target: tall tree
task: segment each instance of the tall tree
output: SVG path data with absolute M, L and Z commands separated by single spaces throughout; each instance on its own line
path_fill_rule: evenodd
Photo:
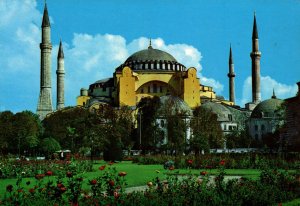
M 10 111 L 5 111 L 0 113 L 0 150 L 2 155 L 4 155 L 8 153 L 9 145 L 10 140 L 13 138 L 13 124 L 12 126 L 13 119 L 12 121 L 14 114 Z
M 139 125 L 138 126 L 140 129 L 140 139 L 141 147 L 144 151 L 148 150 L 153 149 L 156 147 L 156 136 L 159 132 L 159 129 L 157 123 L 156 125 L 156 120 L 158 116 L 157 111 L 157 110 L 160 106 L 160 98 L 156 96 L 152 97 L 154 98 L 149 97 L 143 98 L 141 100 L 137 106 L 139 111 L 138 115 L 142 115 L 137 117 Z
M 37 146 L 39 142 L 39 138 L 41 137 L 42 128 L 41 124 L 37 115 L 29 111 L 25 111 L 17 113 L 13 116 L 12 122 L 13 120 L 13 137 L 10 144 L 14 146 L 10 149 L 15 153 L 22 154 L 25 152 L 32 152 L 32 148 L 33 149 Z M 16 149 L 15 144 L 16 146 L 17 144 L 17 152 Z
M 196 107 L 193 113 L 193 117 L 190 125 L 192 130 L 191 147 L 194 151 L 195 155 L 199 155 L 202 150 L 208 152 L 208 150 L 212 147 L 221 147 L 224 141 L 223 138 L 223 133 L 220 125 L 218 121 L 217 120 L 217 115 L 206 109 L 202 107 Z

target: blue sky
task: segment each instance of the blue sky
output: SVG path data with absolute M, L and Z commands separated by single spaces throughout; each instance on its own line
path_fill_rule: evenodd
M 122 63 L 130 55 L 139 50 L 147 48 L 149 39 L 153 39 L 153 47 L 169 52 L 180 62 L 189 67 L 193 66 L 197 68 L 201 84 L 212 85 L 218 94 L 228 98 L 228 67 L 229 45 L 232 45 L 235 69 L 236 99 L 238 105 L 251 101 L 251 62 L 250 58 L 253 18 L 254 10 L 256 13 L 259 36 L 260 49 L 262 53 L 261 64 L 261 87 L 263 100 L 271 97 L 274 88 L 278 98 L 287 98 L 295 95 L 297 91 L 296 82 L 300 81 L 300 0 L 225 0 L 197 0 L 192 1 L 166 0 L 153 0 L 149 1 L 131 0 L 47 0 L 48 9 L 51 20 L 52 38 L 52 73 L 53 105 L 55 109 L 56 102 L 56 58 L 60 37 L 63 42 L 65 54 L 66 86 L 66 105 L 75 105 L 80 88 L 88 86 L 97 80 L 112 76 L 115 67 Z M 40 31 L 44 0 L 0 0 L 0 111 L 9 110 L 16 112 L 27 109 L 36 112 L 39 90 L 40 60 L 39 44 L 41 40 Z

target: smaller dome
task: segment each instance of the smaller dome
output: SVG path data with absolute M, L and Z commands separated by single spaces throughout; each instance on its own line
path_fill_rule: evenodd
M 190 116 L 192 115 L 192 111 L 190 107 L 188 106 L 186 102 L 181 99 L 181 98 L 170 95 L 160 96 L 160 101 L 161 105 L 158 111 L 158 114 L 162 114 L 166 112 L 163 110 L 165 110 L 171 107 L 172 107 L 172 109 L 171 111 L 173 115 L 177 113 L 188 116 Z
M 217 120 L 220 121 L 233 121 L 233 116 L 230 110 L 225 106 L 219 103 L 217 103 L 209 101 L 210 102 L 206 102 L 200 106 L 202 107 L 209 110 L 214 113 L 218 116 Z
M 251 118 L 257 118 L 272 117 L 276 117 L 276 113 L 279 108 L 283 102 L 284 101 L 276 98 L 272 98 L 267 100 L 266 100 L 259 103 L 255 108 L 251 114 Z

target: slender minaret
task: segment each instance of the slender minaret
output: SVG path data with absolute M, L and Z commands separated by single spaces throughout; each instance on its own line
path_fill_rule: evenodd
M 260 64 L 261 52 L 259 51 L 259 47 L 258 34 L 256 22 L 256 15 L 254 14 L 253 34 L 252 35 L 252 51 L 250 54 L 252 61 L 252 102 L 256 104 L 260 102 L 261 101 L 260 82 Z
M 65 73 L 64 66 L 64 55 L 63 50 L 62 43 L 60 40 L 60 42 L 57 59 L 57 72 L 56 70 L 57 78 L 57 110 L 64 108 L 64 77 Z
M 51 83 L 51 52 L 52 48 L 51 41 L 51 35 L 50 24 L 47 7 L 46 2 L 45 4 L 43 17 L 41 29 L 42 27 L 42 43 L 40 44 L 41 54 L 41 62 L 40 87 L 40 91 L 38 104 L 37 111 L 38 116 L 39 114 L 40 119 L 44 119 L 47 114 L 52 112 L 52 104 Z
M 229 101 L 233 102 L 235 105 L 235 86 L 234 81 L 235 75 L 234 70 L 234 66 L 232 54 L 232 49 L 230 44 L 229 64 L 229 71 L 228 75 L 229 79 Z

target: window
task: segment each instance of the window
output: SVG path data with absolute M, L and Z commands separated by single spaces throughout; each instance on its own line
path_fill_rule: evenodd
M 261 130 L 264 131 L 265 129 L 265 125 L 261 125 Z
M 228 117 L 229 121 L 232 121 L 232 115 L 230 114 L 228 114 Z
M 141 89 L 141 93 L 144 93 L 144 91 L 142 87 Z
M 150 86 L 148 86 L 148 93 L 150 93 Z
M 160 120 L 162 121 L 160 122 L 161 128 L 164 128 L 165 125 L 164 120 Z
M 155 84 L 153 84 L 153 93 L 157 93 L 157 85 Z
M 161 85 L 160 87 L 160 93 L 164 92 L 163 91 L 163 87 Z
M 224 126 L 224 130 L 228 129 L 227 128 L 225 124 Z
M 258 140 L 258 134 L 255 134 L 255 140 Z
M 255 131 L 258 131 L 258 125 L 255 125 Z
M 104 93 L 106 91 L 106 87 L 103 87 L 102 91 L 103 90 Z

